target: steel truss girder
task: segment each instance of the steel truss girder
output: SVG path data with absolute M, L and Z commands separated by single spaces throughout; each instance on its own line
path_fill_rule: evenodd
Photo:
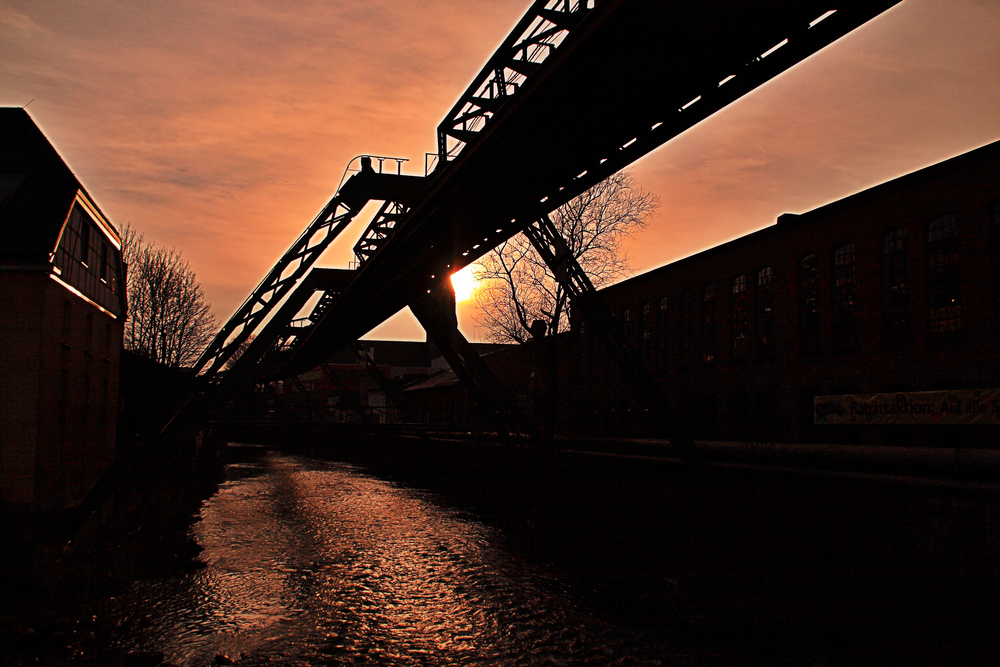
M 465 145 L 474 140 L 492 116 L 542 64 L 584 17 L 592 0 L 536 0 L 486 64 L 438 127 L 438 166 L 442 167 L 459 153 Z
M 354 247 L 354 253 L 359 263 L 364 263 L 376 252 L 378 248 L 391 234 L 396 224 L 405 214 L 410 209 L 405 204 L 393 201 L 385 201 L 379 211 Z
M 304 275 L 338 235 L 351 223 L 366 201 L 348 201 L 338 192 L 312 221 L 301 235 L 284 254 L 226 324 L 220 330 L 195 363 L 194 372 L 205 376 L 208 381 L 216 374 L 237 349 L 241 346 Z
M 779 47 L 749 60 L 737 72 L 723 71 L 703 81 L 701 87 L 689 91 L 683 100 L 665 104 L 654 116 L 643 119 L 622 119 L 622 123 L 631 127 L 626 140 L 607 146 L 604 151 L 590 159 L 588 163 L 571 165 L 560 185 L 539 198 L 537 204 L 519 212 L 508 223 L 500 226 L 486 238 L 464 251 L 459 266 L 470 263 L 544 215 L 550 213 L 647 154 L 831 43 L 883 11 L 893 2 L 881 2 L 864 9 L 853 7 L 839 10 L 817 22 L 802 21 L 787 33 L 786 41 Z
M 680 426 L 678 418 L 666 400 L 642 359 L 614 321 L 609 311 L 584 270 L 577 261 L 565 240 L 547 214 L 525 226 L 523 231 L 531 243 L 569 295 L 572 303 L 592 328 L 593 332 L 607 340 L 620 367 L 640 397 L 648 402 L 652 413 L 675 449 L 686 459 L 694 459 L 696 452 L 694 442 Z
M 794 64 L 891 6 L 893 0 L 879 0 L 870 2 L 853 2 L 822 20 L 803 10 L 778 25 L 742 53 L 759 53 L 755 56 L 734 55 L 733 62 L 747 61 L 731 72 L 729 64 L 719 64 L 726 70 L 699 69 L 699 75 L 674 92 L 674 99 L 644 107 L 607 127 L 608 132 L 593 133 L 588 151 L 565 164 L 551 162 L 551 178 L 545 178 L 545 185 L 503 213 L 501 219 L 490 223 L 477 234 L 469 231 L 475 226 L 466 224 L 439 231 L 420 252 L 428 252 L 426 274 L 436 274 L 467 265 L 528 224 L 551 211 Z M 537 1 L 470 88 L 474 92 L 483 81 L 509 83 L 505 62 L 516 58 L 515 47 L 525 49 L 525 31 L 531 31 L 535 21 L 543 19 L 540 9 L 570 8 L 569 2 L 545 2 Z M 386 262 L 373 266 L 381 255 L 398 256 L 400 248 L 409 248 L 404 241 L 416 235 L 415 229 L 429 227 L 421 196 L 406 202 L 413 205 L 402 221 L 370 248 L 365 268 L 383 276 Z M 591 25 L 583 16 L 597 16 L 597 8 L 581 12 L 582 4 L 572 13 L 581 14 L 580 27 L 574 29 L 573 49 L 579 49 L 575 33 Z M 530 94 L 523 97 L 524 103 L 530 102 L 547 80 L 535 79 Z M 444 172 L 428 192 L 440 192 L 449 172 Z M 600 11 L 617 4 L 612 0 L 601 0 Z M 449 118 L 460 118 L 462 100 Z M 400 230 L 405 225 L 409 231 L 400 242 Z M 475 151 L 462 155 L 462 159 L 477 157 Z M 434 247 L 449 248 L 447 255 Z M 489 126 L 501 130 L 503 122 Z M 576 51 L 560 49 L 569 56 Z M 412 221 L 411 215 L 425 216 Z M 516 105 L 508 108 L 513 115 Z M 404 263 L 411 258 L 400 257 Z
M 381 212 L 395 211 L 392 222 L 384 215 L 373 222 L 369 229 L 379 223 L 379 243 L 391 234 L 396 220 L 407 207 L 399 201 L 408 201 L 419 195 L 423 187 L 423 178 L 404 176 L 398 172 L 403 159 L 360 155 L 361 169 L 342 182 L 336 194 L 279 260 L 232 317 L 221 329 L 199 358 L 193 369 L 198 378 L 191 392 L 197 391 L 202 384 L 214 382 L 223 366 L 260 326 L 338 236 L 345 230 L 368 202 L 374 199 L 385 201 Z M 385 160 L 397 161 L 397 174 L 383 173 L 382 166 Z M 372 164 L 373 159 L 379 159 L 379 171 L 375 171 Z M 378 246 L 372 241 L 372 251 Z M 349 164 L 345 174 L 352 170 Z

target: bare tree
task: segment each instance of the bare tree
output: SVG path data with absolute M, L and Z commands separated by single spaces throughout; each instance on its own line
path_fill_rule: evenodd
M 126 265 L 126 278 L 128 305 L 124 342 L 125 348 L 165 365 L 177 367 L 192 364 L 214 335 L 216 327 L 215 319 L 194 272 L 178 251 L 146 242 L 144 237 L 128 222 L 122 229 L 123 254 Z
M 477 322 L 489 331 L 488 338 L 494 342 L 523 342 L 530 337 L 530 329 L 535 321 L 544 322 L 546 334 L 554 334 L 567 329 L 568 295 L 523 234 L 518 234 L 482 258 L 472 270 L 481 287 L 474 298 Z M 612 176 L 556 210 L 550 218 L 597 289 L 631 273 L 628 255 L 620 248 L 626 238 L 644 227 L 648 218 L 658 207 L 658 198 L 636 186 L 632 172 L 624 171 Z

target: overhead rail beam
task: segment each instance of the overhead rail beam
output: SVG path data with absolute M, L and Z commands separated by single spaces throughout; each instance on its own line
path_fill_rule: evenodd
M 543 63 L 581 21 L 595 0 L 536 0 L 489 60 L 438 127 L 438 148 L 436 168 L 443 168 L 448 162 L 459 154 L 464 146 L 474 140 L 479 132 L 500 108 Z
M 469 264 L 544 215 L 896 3 L 892 0 L 817 0 L 758 0 L 746 3 L 725 3 L 719 0 L 680 5 L 655 0 L 535 1 L 438 128 L 440 166 L 431 179 L 391 175 L 400 185 L 378 195 L 375 182 L 359 203 L 375 198 L 388 203 L 364 235 L 358 248 L 359 268 L 349 288 L 321 299 L 322 307 L 310 317 L 311 327 L 300 332 L 287 373 L 318 365 L 335 347 L 346 345 L 417 299 L 439 278 Z M 288 290 L 299 266 L 313 261 L 327 238 L 314 246 L 310 227 L 258 288 L 199 361 L 198 370 L 216 370 L 266 316 L 264 309 Z M 342 229 L 359 208 L 339 195 L 313 224 L 332 237 Z M 344 184 L 342 190 L 375 170 L 363 169 Z
M 473 103 L 485 85 L 506 82 L 513 70 L 498 74 L 497 67 L 514 59 L 546 8 L 582 14 L 577 23 L 542 62 L 542 66 L 496 103 L 496 115 L 482 114 L 475 135 L 457 152 L 447 150 L 451 163 L 429 178 L 424 193 L 392 227 L 392 233 L 369 250 L 351 289 L 340 295 L 298 348 L 285 372 L 296 373 L 314 366 L 333 349 L 347 344 L 408 305 L 433 285 L 435 277 L 458 271 L 531 223 L 831 42 L 896 4 L 897 0 L 840 0 L 831 15 L 831 0 L 758 0 L 746 3 L 676 5 L 658 0 L 602 0 L 592 5 L 535 2 L 439 129 L 439 134 L 460 128 L 485 107 Z
M 454 266 L 460 268 L 474 261 L 543 215 L 551 212 L 717 112 L 818 51 L 897 2 L 873 3 L 869 5 L 821 11 L 812 19 L 804 18 L 788 22 L 784 38 L 735 67 L 709 72 L 700 83 L 688 86 L 680 96 L 658 91 L 659 102 L 646 119 L 622 117 L 616 132 L 622 138 L 617 142 L 608 144 L 583 161 L 568 163 L 561 177 L 537 198 L 517 211 L 517 216 L 491 230 L 481 238 L 476 237 L 456 254 Z M 632 128 L 623 134 L 620 127 Z
M 311 369 L 409 304 L 423 301 L 440 278 L 465 266 L 582 192 L 894 5 L 901 0 L 704 0 L 686 3 L 647 0 L 536 0 L 438 126 L 435 178 L 419 178 L 396 175 L 375 173 L 371 159 L 349 178 L 221 330 L 196 363 L 197 380 L 190 394 L 206 400 L 190 401 L 161 433 L 157 448 L 191 434 L 207 411 L 242 383 Z M 323 252 L 371 199 L 404 204 L 405 212 L 386 210 L 363 249 L 364 262 L 344 286 L 293 289 Z M 312 315 L 293 351 L 270 350 L 317 289 L 324 291 L 323 308 Z M 227 372 L 219 371 L 247 343 L 244 352 Z M 554 239 L 541 237 L 537 246 L 556 248 Z M 249 338 L 270 317 L 261 334 Z

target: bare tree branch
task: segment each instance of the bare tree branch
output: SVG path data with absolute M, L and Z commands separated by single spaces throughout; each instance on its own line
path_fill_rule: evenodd
M 194 271 L 175 249 L 168 249 L 146 242 L 143 236 L 128 222 L 122 229 L 123 253 L 126 265 L 126 280 L 128 304 L 124 341 L 125 348 L 166 365 L 177 367 L 192 364 L 214 335 L 216 323 Z
M 478 261 L 472 272 L 481 286 L 474 299 L 477 323 L 486 327 L 493 342 L 524 342 L 530 335 L 529 331 L 533 320 L 544 321 L 548 335 L 567 329 L 568 296 L 523 234 L 518 234 Z M 631 273 L 629 258 L 620 247 L 626 238 L 645 227 L 647 219 L 659 205 L 658 198 L 638 187 L 630 171 L 622 171 L 610 177 L 556 210 L 550 217 L 596 288 L 601 288 Z

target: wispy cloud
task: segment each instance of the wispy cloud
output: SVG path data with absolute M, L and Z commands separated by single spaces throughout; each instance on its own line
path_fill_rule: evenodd
M 411 157 L 410 170 L 422 173 L 424 152 L 435 150 L 434 128 L 527 6 L 526 0 L 404 2 L 328 0 L 239 0 L 120 3 L 103 0 L 51 3 L 11 0 L 0 7 L 0 103 L 21 105 L 34 98 L 30 111 L 110 216 L 136 224 L 156 241 L 180 248 L 197 272 L 221 316 L 229 314 L 331 195 L 349 159 L 362 152 Z M 997 137 L 1000 15 L 994 2 L 908 0 L 889 13 L 681 137 L 639 164 L 639 179 L 663 200 L 659 216 L 630 251 L 641 268 L 649 268 L 769 223 L 780 212 L 806 209 Z M 329 262 L 347 262 L 351 238 L 331 252 Z

